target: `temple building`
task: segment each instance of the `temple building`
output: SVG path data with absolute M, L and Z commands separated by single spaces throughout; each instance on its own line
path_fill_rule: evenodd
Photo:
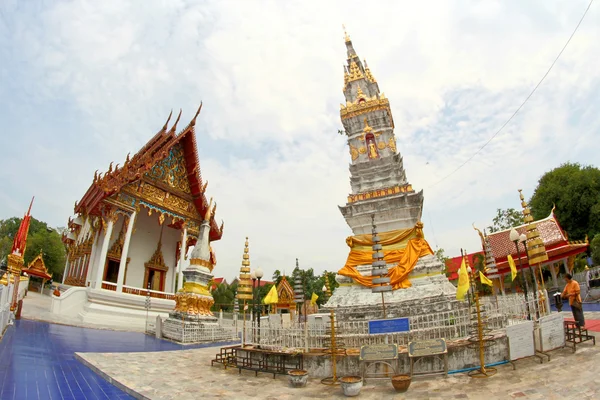
M 69 249 L 60 296 L 53 296 L 52 312 L 78 318 L 91 323 L 104 323 L 108 314 L 111 321 L 130 325 L 134 319 L 142 327 L 146 316 L 145 299 L 149 294 L 152 314 L 170 312 L 175 306 L 174 295 L 183 285 L 183 269 L 190 264 L 187 258 L 199 238 L 201 224 L 208 223 L 207 237 L 209 241 L 219 240 L 223 232 L 223 223 L 219 226 L 215 220 L 216 204 L 210 213 L 206 192 L 208 183 L 201 176 L 194 128 L 201 105 L 192 120 L 177 134 L 177 128 L 182 112 L 169 129 L 170 115 L 163 127 L 133 157 L 128 154 L 122 165 L 111 163 L 105 174 L 96 172 L 90 186 L 74 208 L 75 216 L 68 221 L 69 232 L 62 238 Z M 208 243 L 212 266 L 216 263 L 214 252 Z
M 336 279 L 340 284 L 326 304 L 325 309 L 333 307 L 341 318 L 356 319 L 380 318 L 382 297 L 371 290 L 374 285 L 371 271 L 374 258 L 371 230 L 374 223 L 377 227 L 379 242 L 377 246 L 389 270 L 388 275 L 393 291 L 385 294 L 385 302 L 388 307 L 388 317 L 440 311 L 451 307 L 456 290 L 443 274 L 444 266 L 434 255 L 423 234 L 421 219 L 424 197 L 422 191 L 416 192 L 408 181 L 403 164 L 403 159 L 397 148 L 390 102 L 380 90 L 378 83 L 366 62 L 360 60 L 348 35 L 346 34 L 347 64 L 344 68 L 344 82 L 343 91 L 346 101 L 341 106 L 340 115 L 347 139 L 351 159 L 350 170 L 351 192 L 348 196 L 346 205 L 340 207 L 341 212 L 354 235 L 345 239 L 351 251 L 344 267 L 338 271 Z

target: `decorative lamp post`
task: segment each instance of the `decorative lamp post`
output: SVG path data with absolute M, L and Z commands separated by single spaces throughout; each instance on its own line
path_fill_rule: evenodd
M 256 347 L 260 347 L 260 328 L 261 316 L 262 312 L 261 310 L 260 287 L 260 283 L 261 279 L 263 276 L 263 270 L 259 267 L 254 271 L 256 277 L 258 281 L 257 288 L 257 300 L 258 308 L 257 319 L 258 325 L 257 338 L 258 346 Z
M 529 308 L 528 300 L 527 285 L 524 279 L 523 274 L 523 270 L 521 257 L 520 253 L 519 244 L 521 238 L 518 232 L 515 228 L 512 228 L 509 235 L 510 240 L 515 243 L 515 245 L 517 252 L 517 256 L 519 260 L 519 269 L 521 270 L 521 274 L 520 278 L 524 293 L 528 317 L 528 319 L 531 319 L 531 314 Z

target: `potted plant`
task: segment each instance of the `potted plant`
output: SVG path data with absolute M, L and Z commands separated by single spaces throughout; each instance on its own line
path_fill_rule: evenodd
M 392 384 L 397 393 L 398 392 L 402 393 L 407 391 L 411 383 L 411 375 L 401 374 L 400 375 L 396 375 L 391 377 Z
M 308 376 L 308 371 L 304 370 L 292 370 L 288 371 L 288 376 L 289 382 L 291 386 L 297 388 L 301 387 L 305 387 L 307 382 Z
M 361 376 L 345 376 L 340 378 L 340 382 L 344 395 L 348 397 L 353 397 L 358 395 L 363 385 L 363 380 Z

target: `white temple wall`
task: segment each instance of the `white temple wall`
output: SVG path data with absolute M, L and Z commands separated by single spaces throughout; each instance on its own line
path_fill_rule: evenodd
M 161 227 L 158 221 L 158 215 L 155 213 L 148 217 L 147 209 L 142 208 L 137 216 L 134 228 L 134 233 L 131 239 L 129 250 L 130 263 L 127 270 L 126 285 L 138 288 L 144 288 L 145 266 L 144 264 L 149 261 L 156 249 L 160 237 Z M 166 226 L 171 222 L 171 218 L 165 218 L 164 227 L 162 237 L 162 251 L 165 263 L 169 269 L 166 273 L 165 286 L 165 291 L 171 292 L 173 277 L 173 270 L 176 265 L 176 246 L 181 237 L 181 231 Z

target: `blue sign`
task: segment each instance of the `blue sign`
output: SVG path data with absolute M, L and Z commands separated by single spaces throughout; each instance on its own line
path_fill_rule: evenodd
M 394 318 L 396 319 L 374 320 L 369 321 L 369 334 L 381 334 L 403 332 L 409 332 L 409 318 Z

